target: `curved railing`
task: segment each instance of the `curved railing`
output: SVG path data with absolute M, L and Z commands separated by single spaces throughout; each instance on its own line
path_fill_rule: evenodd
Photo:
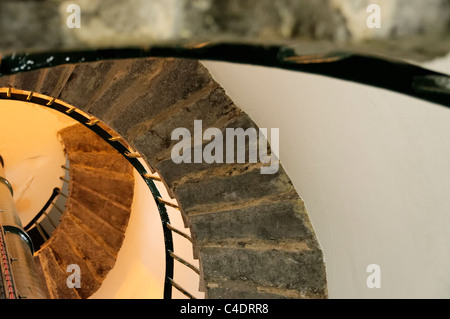
M 68 191 L 68 187 L 70 178 L 68 164 L 60 166 L 67 173 L 59 178 L 63 182 L 61 188 L 57 187 L 54 188 L 49 198 L 42 208 L 28 224 L 24 228 L 32 240 L 36 251 L 47 241 L 48 241 L 60 223 L 64 210 L 63 208 L 68 197 L 68 194 L 63 191 Z
M 0 99 L 28 102 L 52 109 L 70 117 L 88 128 L 95 133 L 127 159 L 130 164 L 134 167 L 141 176 L 147 185 L 156 203 L 162 224 L 165 249 L 165 274 L 163 299 L 172 299 L 172 286 L 190 299 L 196 299 L 193 295 L 186 290 L 179 284 L 174 281 L 174 260 L 186 266 L 198 274 L 200 273 L 199 269 L 174 253 L 173 236 L 173 232 L 188 240 L 192 243 L 192 237 L 177 229 L 171 225 L 166 206 L 181 210 L 178 206 L 163 199 L 157 187 L 154 182 L 162 180 L 158 177 L 150 174 L 139 160 L 141 155 L 131 150 L 122 142 L 123 138 L 117 135 L 112 135 L 106 130 L 100 126 L 100 120 L 87 115 L 82 111 L 59 100 L 34 92 L 6 88 L 6 90 L 0 91 Z M 33 219 L 33 223 L 37 221 Z
M 59 222 L 55 222 L 48 212 L 47 213 L 48 209 L 52 204 L 56 206 L 55 201 L 61 192 L 59 188 L 54 188 L 52 193 L 50 197 L 43 207 L 36 215 L 23 229 L 29 234 L 32 239 L 35 249 L 38 250 L 40 246 L 50 238 L 51 232 L 45 230 L 41 224 L 44 220 L 40 221 L 42 219 L 48 220 L 53 227 L 53 230 L 57 228 Z M 33 231 L 37 231 L 39 235 L 41 240 L 38 240 L 34 235 Z

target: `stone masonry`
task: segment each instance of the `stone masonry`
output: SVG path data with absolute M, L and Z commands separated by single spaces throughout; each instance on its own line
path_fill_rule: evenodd
M 70 178 L 69 189 L 70 195 L 60 224 L 51 237 L 35 255 L 35 260 L 45 281 L 49 296 L 53 299 L 69 299 L 88 298 L 97 290 L 108 273 L 114 266 L 118 251 L 121 247 L 131 211 L 134 187 L 133 170 L 131 165 L 115 150 L 95 134 L 80 124 L 63 129 L 60 133 L 70 164 Z M 82 283 L 80 288 L 68 288 L 66 283 L 67 277 L 72 273 L 67 273 L 67 265 L 76 264 L 80 266 Z
M 282 166 L 275 175 L 260 175 L 261 163 L 225 164 L 174 164 L 171 159 L 171 147 L 177 142 L 170 139 L 172 130 L 179 127 L 191 129 L 195 120 L 202 120 L 204 130 L 210 127 L 225 129 L 229 127 L 258 127 L 253 121 L 233 103 L 201 63 L 191 59 L 142 59 L 117 60 L 61 66 L 0 78 L 0 87 L 10 87 L 29 90 L 60 99 L 98 118 L 117 132 L 135 149 L 140 153 L 151 168 L 160 174 L 170 194 L 178 201 L 187 227 L 191 229 L 194 240 L 194 255 L 200 261 L 201 287 L 207 298 L 327 298 L 326 272 L 322 252 L 302 201 Z M 73 167 L 74 186 L 91 180 L 91 169 L 75 163 Z M 101 188 L 88 190 L 84 187 L 71 190 L 81 201 L 70 200 L 72 210 L 89 201 L 89 196 Z M 71 213 L 66 225 L 75 225 L 80 228 L 88 228 L 89 221 Z M 90 268 L 103 267 L 99 273 L 93 272 L 93 278 L 112 266 L 113 259 L 105 249 L 106 263 L 102 265 L 92 261 Z M 96 160 L 91 156 L 81 159 L 87 154 L 73 153 L 70 159 L 87 163 Z M 105 204 L 114 201 L 120 208 L 127 204 L 110 197 Z M 100 213 L 92 208 L 91 214 L 101 218 Z M 56 261 L 56 255 L 48 252 L 50 259 Z M 92 280 L 93 290 L 100 280 Z M 83 256 L 84 251 L 78 248 L 78 256 Z M 98 229 L 96 233 L 99 237 L 104 230 Z M 56 267 L 55 262 L 46 267 Z

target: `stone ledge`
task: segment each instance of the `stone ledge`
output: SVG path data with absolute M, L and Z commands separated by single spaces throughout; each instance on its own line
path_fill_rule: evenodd
M 265 287 L 273 287 L 279 289 L 295 290 L 304 294 L 326 295 L 326 279 L 324 275 L 324 269 L 320 270 L 317 265 L 324 260 L 321 251 L 317 250 L 302 250 L 298 252 L 288 252 L 277 250 L 268 250 L 264 251 L 228 248 L 223 247 L 219 248 L 199 247 L 200 256 L 203 272 L 203 279 L 205 283 L 216 282 L 219 280 L 233 280 L 248 281 L 253 285 L 257 285 Z
M 208 231 L 197 230 L 202 237 L 202 242 L 195 242 L 196 235 L 193 230 L 194 250 L 200 258 L 200 266 L 203 278 L 203 286 L 222 280 L 240 280 L 252 285 L 274 289 L 297 290 L 300 295 L 314 294 L 326 297 L 326 276 L 323 258 L 316 239 L 308 225 L 306 217 L 300 209 L 297 213 L 303 223 L 296 233 L 293 228 L 286 234 L 288 238 L 268 242 L 266 237 L 283 236 L 280 232 L 259 228 L 240 228 L 247 233 L 245 238 L 239 238 L 233 229 L 223 227 L 222 239 L 216 238 L 208 242 Z M 252 206 L 265 205 L 300 199 L 287 175 L 281 166 L 276 175 L 261 175 L 259 170 L 249 168 L 230 172 L 230 167 L 220 165 L 213 169 L 200 168 L 191 172 L 195 178 L 184 178 L 181 171 L 169 175 L 170 167 L 162 175 L 163 180 L 166 173 L 173 182 L 171 190 L 177 199 L 188 227 L 196 227 L 193 223 L 195 218 L 204 218 L 204 227 L 209 227 L 205 216 L 214 212 L 235 211 L 241 210 L 250 214 Z M 182 105 L 198 91 L 214 82 L 212 78 L 197 61 L 163 59 L 170 67 L 151 79 L 148 84 L 150 92 L 137 92 L 137 99 L 130 105 L 113 114 L 107 124 L 122 130 L 117 132 L 127 138 L 128 134 L 136 136 L 134 128 L 146 126 L 154 116 L 159 116 L 170 108 Z M 128 221 L 127 214 L 129 206 L 112 202 L 110 197 L 91 190 L 89 186 L 84 186 L 72 181 L 71 192 L 79 204 L 98 214 L 98 217 L 120 230 L 124 231 Z M 224 127 L 232 121 L 242 119 L 242 126 L 255 124 L 236 108 L 229 118 L 219 112 L 211 111 L 206 103 L 198 113 L 199 119 L 204 119 L 219 127 Z M 91 68 L 85 67 L 87 75 L 78 74 L 78 82 L 85 76 L 98 76 L 88 80 L 100 87 L 102 92 L 108 92 L 107 84 L 115 81 L 106 82 L 99 86 L 104 72 L 92 72 Z M 102 152 L 108 149 L 94 143 L 89 149 L 81 145 L 84 135 L 78 133 L 77 140 L 73 142 L 73 148 L 89 152 Z M 60 248 L 55 256 L 63 264 L 62 256 L 69 258 L 67 243 L 58 236 L 57 244 Z M 72 84 L 64 88 L 66 96 L 75 96 L 76 90 Z M 162 139 L 170 140 L 170 130 L 161 129 Z M 131 61 L 116 63 L 113 68 L 125 67 L 132 65 Z M 136 146 L 137 151 L 144 154 L 150 152 L 152 148 L 144 149 L 142 145 Z M 88 104 L 91 100 L 100 101 L 101 94 L 91 94 Z M 287 209 L 284 214 L 287 221 L 293 218 L 291 210 Z M 106 71 L 109 80 L 113 79 L 117 73 Z M 225 218 L 224 223 L 234 228 L 232 221 Z M 74 164 L 75 172 L 87 173 Z M 87 290 L 80 292 L 81 297 L 85 298 L 89 294 Z M 57 82 L 62 83 L 68 73 L 64 73 Z M 89 105 L 76 105 L 86 111 Z M 75 251 L 75 263 L 79 261 L 79 254 Z M 119 213 L 111 215 L 111 209 L 117 209 Z M 153 123 L 163 123 L 164 119 L 160 118 Z M 226 96 L 219 94 L 219 99 L 227 100 Z M 244 216 L 240 215 L 244 222 L 250 222 Z M 94 282 L 90 288 L 92 292 L 96 287 Z M 311 237 L 305 240 L 309 229 Z M 147 98 L 151 98 L 152 103 L 147 104 Z M 159 154 L 169 154 L 167 149 Z M 160 93 L 163 99 L 156 101 Z M 149 165 L 154 166 L 155 162 L 149 161 Z M 288 240 L 297 238 L 295 243 Z M 90 177 L 82 180 L 95 180 Z M 137 88 L 130 82 L 131 88 Z M 84 265 L 85 271 L 90 268 Z M 271 221 L 267 212 L 267 220 Z
M 249 238 L 265 240 L 286 239 L 290 239 L 305 240 L 313 237 L 313 233 L 310 226 L 308 217 L 304 211 L 304 206 L 302 200 L 296 201 L 284 201 L 227 211 L 215 212 L 208 214 L 188 216 L 192 225 L 192 229 L 196 236 L 197 241 L 199 245 L 226 239 L 238 238 Z
M 310 293 L 300 293 L 296 290 L 281 289 L 273 287 L 265 287 L 256 285 L 248 282 L 249 281 L 233 280 L 228 280 L 218 280 L 214 282 L 210 282 L 205 289 L 208 297 L 212 299 L 324 299 L 324 295 L 317 295 Z
M 208 207 L 211 211 L 211 206 L 216 206 L 219 211 L 224 204 L 230 205 L 232 203 L 238 204 L 270 196 L 280 195 L 294 191 L 293 185 L 281 167 L 275 175 L 261 175 L 259 170 L 255 170 L 231 177 L 213 176 L 202 181 L 191 182 L 187 182 L 178 186 L 175 191 L 177 198 L 185 213 L 189 215 L 190 212 L 194 211 L 198 212 Z
M 79 299 L 80 297 L 76 290 L 77 289 L 70 289 L 65 285 L 67 278 L 68 273 L 63 270 L 59 264 L 58 264 L 52 251 L 48 249 L 39 252 L 34 258 L 36 264 L 40 266 L 39 269 L 44 273 L 52 274 L 52 276 L 45 276 L 46 284 L 50 298 L 71 299 Z

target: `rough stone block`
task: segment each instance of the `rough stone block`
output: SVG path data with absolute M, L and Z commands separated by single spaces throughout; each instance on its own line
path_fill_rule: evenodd
M 47 288 L 49 292 L 49 296 L 53 299 L 81 299 L 77 292 L 75 288 L 68 288 L 66 283 L 69 273 L 65 272 L 57 262 L 53 253 L 51 249 L 46 248 L 41 250 L 35 259 L 39 262 L 35 263 L 40 265 L 40 269 L 42 269 L 42 273 L 43 279 L 45 276 L 45 283 Z
M 83 257 L 83 258 L 90 268 L 92 272 L 98 280 L 103 280 L 107 274 L 113 267 L 115 263 L 115 257 L 103 246 L 90 235 L 79 225 L 72 219 L 68 216 L 65 216 L 62 221 L 59 227 L 60 231 L 64 232 L 65 236 L 68 236 L 72 242 L 77 243 L 75 248 Z
M 123 242 L 124 237 L 124 233 L 103 220 L 95 213 L 90 211 L 79 203 L 73 199 L 69 199 L 68 209 L 66 213 L 67 216 L 73 216 L 76 218 L 87 227 L 99 238 L 106 244 L 109 246 L 112 251 L 118 252 Z
M 222 88 L 216 88 L 211 91 L 207 92 L 198 100 L 194 101 L 181 109 L 176 114 L 170 114 L 163 120 L 147 128 L 143 127 L 137 128 L 145 131 L 135 137 L 131 136 L 133 143 L 146 157 L 148 161 L 153 163 L 159 160 L 158 157 L 159 153 L 172 148 L 179 141 L 172 141 L 171 136 L 174 129 L 181 128 L 187 128 L 191 133 L 191 137 L 194 138 L 194 120 L 202 120 L 202 126 L 203 132 L 210 127 L 214 127 L 217 122 L 229 122 L 240 112 L 225 93 Z M 170 156 L 170 152 L 166 152 L 166 156 Z M 136 129 L 132 135 L 136 135 Z
M 129 130 L 143 122 L 148 120 L 183 99 L 188 99 L 190 95 L 208 85 L 212 80 L 208 71 L 198 61 L 179 59 L 172 59 L 166 61 L 164 68 L 149 84 L 146 89 L 132 101 L 122 106 L 121 112 L 117 112 L 114 117 L 109 123 L 116 131 L 126 138 L 128 138 Z
M 296 290 L 303 294 L 326 295 L 326 278 L 322 253 L 320 250 L 307 250 L 296 252 L 288 252 L 277 250 L 262 251 L 258 250 L 233 249 L 228 249 L 224 247 L 199 247 L 205 282 L 216 282 L 225 279 L 247 281 L 259 286 L 273 287 L 279 289 L 283 289 Z
M 63 41 L 61 37 L 61 23 L 57 5 L 52 1 L 0 1 L 0 31 L 2 35 L 0 42 L 0 50 L 8 52 L 22 52 L 32 48 L 37 51 L 44 50 L 49 48 L 55 48 L 61 45 Z
M 75 165 L 70 166 L 71 176 L 71 182 L 78 185 L 82 185 L 99 194 L 107 198 L 127 207 L 130 207 L 132 203 L 134 190 L 134 181 L 131 176 L 124 174 L 116 174 L 110 171 L 108 175 L 103 171 Z M 82 200 L 82 198 L 77 198 L 78 200 Z
M 107 122 L 117 113 L 121 113 L 124 105 L 127 105 L 146 91 L 149 82 L 163 67 L 166 62 L 162 59 L 133 59 L 129 60 L 117 61 L 116 64 L 122 66 L 110 83 L 91 104 L 87 106 L 87 111 L 97 117 Z
M 275 174 L 271 175 L 262 175 L 259 170 L 254 170 L 250 172 L 230 177 L 216 176 L 212 176 L 200 181 L 183 183 L 176 188 L 175 194 L 181 206 L 186 213 L 193 211 L 199 212 L 204 211 L 210 212 L 217 207 L 217 210 L 223 210 L 223 205 L 240 204 L 270 196 L 278 195 L 295 191 L 292 184 L 282 168 L 280 166 L 280 170 Z
M 71 195 L 73 199 L 87 208 L 91 211 L 96 213 L 98 217 L 99 217 L 112 226 L 118 229 L 118 230 L 125 231 L 129 219 L 130 213 L 130 209 L 120 206 L 104 197 L 102 197 L 98 194 L 88 189 L 75 184 L 74 184 Z
M 104 152 L 90 153 L 75 151 L 68 150 L 68 154 L 69 160 L 71 165 L 79 165 L 87 167 L 109 171 L 121 174 L 132 174 L 133 170 L 132 166 L 122 155 L 117 152 L 113 153 L 109 152 Z
M 13 79 L 14 81 L 14 76 L 4 76 L 0 77 L 0 88 L 5 87 L 12 87 Z
M 309 220 L 305 212 L 301 200 L 296 201 L 284 201 L 266 204 L 234 210 L 217 212 L 208 214 L 196 215 L 191 215 L 189 218 L 198 243 L 214 242 L 226 239 L 245 238 L 265 240 L 270 240 L 292 238 L 302 241 L 313 238 L 314 235 L 311 230 Z
M 259 299 L 257 300 L 266 299 L 288 299 L 287 297 L 279 294 L 263 291 L 258 290 L 258 287 L 248 283 L 244 281 L 232 281 L 226 280 L 219 283 L 213 283 L 206 287 L 206 295 L 208 299 Z
M 39 93 L 55 98 L 59 96 L 63 87 L 70 75 L 73 70 L 73 66 L 69 65 L 61 65 L 63 66 L 58 66 L 50 68 L 44 69 L 46 73 L 43 81 L 39 90 Z
M 63 232 L 57 230 L 51 239 L 50 245 L 43 249 L 51 249 L 59 266 L 63 269 L 67 269 L 67 266 L 74 263 L 80 267 L 81 283 L 81 288 L 77 288 L 77 291 L 81 298 L 89 298 L 100 286 L 100 284 L 91 272 L 84 259 L 78 255 L 74 247 L 72 247 L 68 238 Z
M 80 124 L 75 124 L 77 125 L 70 126 L 60 131 L 59 133 L 64 143 L 65 148 L 67 152 L 80 151 L 88 153 L 93 152 L 117 152 L 116 150 L 93 132 L 88 129 Z
M 150 150 L 154 149 L 158 150 L 162 148 L 162 145 L 148 145 L 153 141 L 157 141 L 158 135 L 155 137 L 149 137 L 143 140 L 143 144 L 137 144 L 144 149 L 144 156 L 151 162 L 158 162 L 155 166 L 169 188 L 175 187 L 175 182 L 179 181 L 183 178 L 189 179 L 194 178 L 198 178 L 203 174 L 197 174 L 203 171 L 220 168 L 221 174 L 226 176 L 234 174 L 238 172 L 244 172 L 248 170 L 252 163 L 249 163 L 249 144 L 246 140 L 245 151 L 245 163 L 241 164 L 233 163 L 227 164 L 225 159 L 226 153 L 226 146 L 225 133 L 227 128 L 241 128 L 245 130 L 249 128 L 257 128 L 256 124 L 251 120 L 247 114 L 241 113 L 240 115 L 226 122 L 226 124 L 221 123 L 219 128 L 222 132 L 224 138 L 223 145 L 223 163 L 206 163 L 203 159 L 202 163 L 195 163 L 193 158 L 195 150 L 199 146 L 195 146 L 191 141 L 192 146 L 190 150 L 191 156 L 191 163 L 182 163 L 176 164 L 170 156 L 170 152 L 167 152 L 163 155 L 159 155 L 160 157 L 164 156 L 168 158 L 159 162 L 160 158 L 155 154 L 151 153 Z M 191 132 L 193 132 L 192 123 L 187 123 Z M 202 152 L 204 148 L 210 141 L 205 141 L 202 146 Z M 235 142 L 234 153 L 236 155 L 237 144 Z M 171 149 L 177 140 L 170 145 L 169 149 Z M 207 125 L 202 128 L 205 130 L 210 127 Z
M 39 277 L 40 275 L 40 281 L 42 285 L 41 287 L 46 299 L 50 299 L 50 293 L 46 282 L 43 268 L 38 255 L 35 254 L 33 257 L 33 260 L 36 266 L 36 270 Z
M 17 74 L 15 77 L 14 87 L 18 89 L 23 90 L 34 92 L 36 91 L 36 86 L 39 82 L 39 79 L 43 76 L 44 72 L 41 70 L 34 70 L 36 71 L 25 72 Z
M 87 106 L 92 97 L 96 95 L 100 89 L 105 83 L 105 78 L 114 65 L 115 61 L 102 61 L 104 62 L 99 62 L 80 64 L 77 65 L 71 74 L 65 86 L 57 98 L 63 100 L 63 101 L 81 109 L 86 109 Z

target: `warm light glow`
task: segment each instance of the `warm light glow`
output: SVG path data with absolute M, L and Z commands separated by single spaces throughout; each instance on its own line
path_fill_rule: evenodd
M 61 167 L 65 162 L 63 146 L 57 137 L 57 132 L 66 127 L 77 123 L 71 119 L 55 111 L 31 103 L 15 101 L 0 100 L 0 152 L 5 162 L 5 173 L 14 190 L 14 201 L 23 224 L 28 223 L 39 211 L 51 195 L 54 187 L 61 187 L 62 183 L 59 178 L 64 173 Z

